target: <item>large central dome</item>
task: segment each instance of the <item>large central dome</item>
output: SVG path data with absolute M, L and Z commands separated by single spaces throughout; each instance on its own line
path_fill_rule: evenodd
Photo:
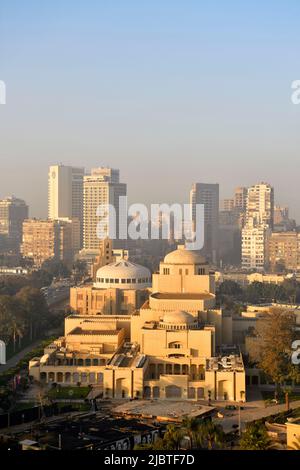
M 179 245 L 177 249 L 176 250 L 171 252 L 165 256 L 164 261 L 165 264 L 180 264 L 184 265 L 189 264 L 196 265 L 200 264 L 202 265 L 207 264 L 207 263 L 204 257 L 197 251 L 187 250 L 184 245 Z
M 143 289 L 151 285 L 151 272 L 146 268 L 140 265 L 134 263 L 127 260 L 121 259 L 120 261 L 108 264 L 98 269 L 96 277 L 96 283 L 94 283 L 94 288 L 107 288 L 130 289 Z

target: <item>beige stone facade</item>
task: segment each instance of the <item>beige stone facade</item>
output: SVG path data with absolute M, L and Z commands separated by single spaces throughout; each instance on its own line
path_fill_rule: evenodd
M 167 255 L 160 265 L 159 273 L 153 275 L 152 293 L 142 307 L 129 315 L 113 314 L 91 315 L 91 309 L 84 315 L 75 314 L 65 319 L 65 336 L 56 341 L 45 350 L 45 355 L 41 358 L 34 358 L 30 363 L 30 374 L 37 380 L 42 380 L 48 383 L 57 382 L 66 385 L 71 383 L 96 384 L 101 388 L 104 397 L 117 398 L 132 398 L 191 399 L 245 400 L 245 371 L 241 355 L 236 347 L 229 346 L 232 334 L 229 324 L 223 316 L 222 311 L 215 309 L 215 296 L 214 277 L 202 256 L 181 247 Z M 145 271 L 137 267 L 131 291 L 135 292 L 139 275 L 144 275 Z M 128 265 L 126 269 L 122 265 L 120 275 L 130 274 L 133 268 Z M 106 266 L 97 271 L 97 278 L 103 279 L 101 272 Z M 108 268 L 117 273 L 115 265 Z

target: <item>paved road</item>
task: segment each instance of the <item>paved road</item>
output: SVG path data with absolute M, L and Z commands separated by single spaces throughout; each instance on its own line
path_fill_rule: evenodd
M 5 365 L 0 365 L 0 373 L 6 371 L 12 367 L 16 366 L 19 361 L 29 352 L 39 345 L 43 340 L 39 339 L 28 346 L 10 358 Z

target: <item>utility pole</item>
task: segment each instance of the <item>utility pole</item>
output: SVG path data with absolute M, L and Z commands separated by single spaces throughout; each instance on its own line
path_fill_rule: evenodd
M 245 393 L 244 391 L 240 391 L 240 395 L 239 410 L 239 428 L 238 426 L 239 432 L 239 438 L 241 435 L 241 405 L 243 401 L 243 396 L 244 398 Z

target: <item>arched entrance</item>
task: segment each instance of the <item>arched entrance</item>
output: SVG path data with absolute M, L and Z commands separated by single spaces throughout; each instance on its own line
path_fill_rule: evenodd
M 126 379 L 124 378 L 118 378 L 116 381 L 116 398 L 128 398 L 129 396 L 129 390 L 127 386 L 126 385 Z
M 221 400 L 230 400 L 231 398 L 231 382 L 227 380 L 222 380 L 218 382 L 218 399 Z

